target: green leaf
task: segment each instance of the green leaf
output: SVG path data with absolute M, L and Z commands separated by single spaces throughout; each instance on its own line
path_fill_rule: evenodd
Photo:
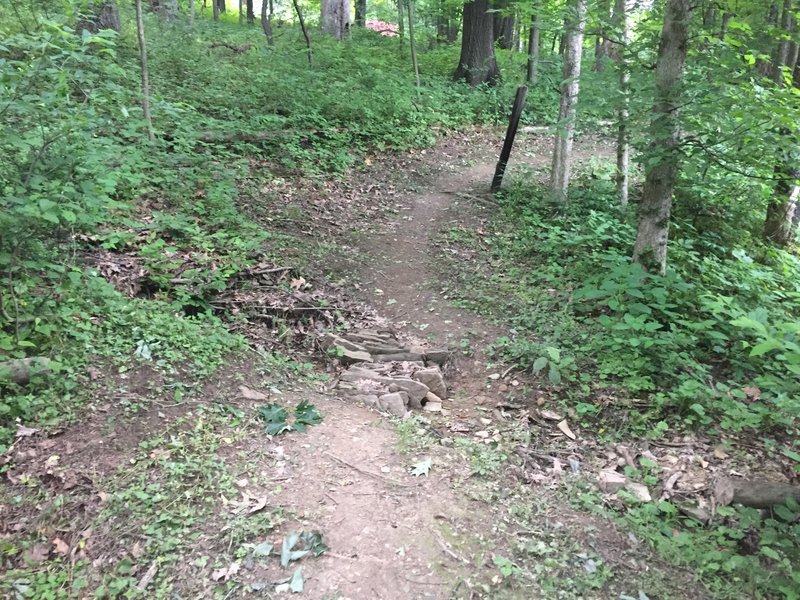
M 429 457 L 418 462 L 413 465 L 411 470 L 411 474 L 416 477 L 423 475 L 428 475 L 432 464 L 432 459 Z
M 259 407 L 257 411 L 257 417 L 265 423 L 265 429 L 267 434 L 273 436 L 278 435 L 291 430 L 291 426 L 287 423 L 288 417 L 288 413 L 286 409 L 276 404 L 268 404 Z
M 547 366 L 548 362 L 548 358 L 543 356 L 538 358 L 537 358 L 533 365 L 533 373 L 535 374 L 539 372 Z
M 298 567 L 294 572 L 289 584 L 290 590 L 294 593 L 303 593 L 304 582 L 302 572 L 302 567 Z
M 294 429 L 299 432 L 305 432 L 308 426 L 315 425 L 321 423 L 322 417 L 314 405 L 310 404 L 305 400 L 301 401 L 295 409 L 295 416 Z
M 750 353 L 750 357 L 760 356 L 769 352 L 773 350 L 778 349 L 782 347 L 781 341 L 771 338 L 754 346 Z
M 555 385 L 559 385 L 562 380 L 560 372 L 555 366 L 551 365 L 548 373 L 548 377 L 551 383 Z
M 762 554 L 776 561 L 780 561 L 781 559 L 780 555 L 774 550 L 768 546 L 761 546 L 760 550 L 761 554 Z

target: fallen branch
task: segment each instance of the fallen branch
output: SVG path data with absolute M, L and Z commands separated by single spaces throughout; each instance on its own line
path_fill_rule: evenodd
M 714 496 L 718 505 L 740 504 L 747 507 L 765 509 L 776 505 L 783 504 L 789 499 L 800 502 L 800 487 L 787 484 L 777 483 L 761 480 L 747 480 L 722 477 L 716 481 L 714 489 Z
M 416 485 L 406 484 L 373 472 L 367 471 L 340 458 L 324 450 L 323 454 L 337 462 L 354 470 L 365 475 L 378 479 L 397 486 L 410 488 L 418 486 Z
M 227 42 L 214 42 L 208 46 L 212 49 L 222 47 L 226 48 L 232 51 L 237 54 L 243 53 L 248 51 L 253 48 L 253 44 L 243 44 L 238 46 L 231 44 Z

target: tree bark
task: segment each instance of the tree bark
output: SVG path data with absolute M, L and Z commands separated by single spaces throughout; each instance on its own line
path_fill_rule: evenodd
M 400 49 L 401 53 L 403 53 L 405 32 L 404 31 L 404 9 L 403 0 L 397 0 L 398 20 L 398 33 Z
M 310 66 L 313 62 L 313 58 L 312 51 L 311 40 L 306 27 L 304 20 L 303 15 L 298 3 L 298 0 L 293 0 L 293 5 L 295 9 L 302 32 L 306 42 L 307 48 L 307 57 Z
M 611 55 L 616 63 L 619 75 L 619 102 L 617 112 L 617 139 L 616 186 L 618 199 L 621 206 L 627 206 L 629 198 L 629 134 L 628 127 L 630 96 L 630 70 L 627 58 L 627 47 L 630 42 L 630 25 L 627 13 L 626 0 L 615 0 L 612 22 L 620 44 L 618 50 Z
M 767 210 L 763 235 L 765 240 L 780 246 L 786 246 L 792 242 L 796 234 L 795 217 L 800 189 L 797 184 L 800 174 L 800 168 L 797 164 L 797 150 L 788 139 L 785 147 L 778 150 L 783 156 L 773 170 L 779 179 L 774 189 Z M 789 62 L 796 59 L 792 51 L 792 43 L 790 39 L 782 39 L 778 44 L 773 55 L 772 78 L 777 87 L 785 87 L 785 69 L 794 70 L 795 65 Z M 781 21 L 781 29 L 788 34 L 792 33 L 795 27 L 793 12 L 792 0 L 784 0 Z
M 78 22 L 76 26 L 76 30 L 84 29 L 96 34 L 99 30 L 110 29 L 119 32 L 121 28 L 119 12 L 118 8 L 114 0 L 108 0 L 94 5 L 91 11 L 93 15 Z
M 367 7 L 367 0 L 355 0 L 355 21 L 357 26 L 363 27 L 365 26 Z
M 800 502 L 800 487 L 784 484 L 761 480 L 746 480 L 723 477 L 715 482 L 714 493 L 715 500 L 719 505 L 740 504 L 747 507 L 762 509 L 768 509 L 776 505 L 784 504 L 790 499 Z
M 593 71 L 600 72 L 604 70 L 606 61 L 610 54 L 612 49 L 612 43 L 608 35 L 608 22 L 611 11 L 611 4 L 610 0 L 602 0 L 599 5 L 600 19 L 600 32 L 595 49 L 595 61 L 593 67 Z
M 195 6 L 195 0 L 189 0 L 189 22 L 190 26 L 194 25 L 196 9 Z
M 271 13 L 268 13 L 268 4 L 267 0 L 263 0 L 261 8 L 261 21 L 262 29 L 267 39 L 268 46 L 274 46 L 274 40 L 272 24 L 272 17 Z
M 499 45 L 500 48 L 507 50 L 513 49 L 514 45 L 514 35 L 515 19 L 513 14 L 508 14 L 511 5 L 508 0 L 496 0 L 491 7 L 502 12 L 492 12 L 493 20 L 493 39 L 495 44 Z
M 419 90 L 421 84 L 420 83 L 419 68 L 417 59 L 414 30 L 414 0 L 407 0 L 408 20 L 409 40 L 411 53 L 412 63 L 415 75 L 417 89 Z
M 211 0 L 212 4 L 213 19 L 215 22 L 219 22 L 220 18 L 219 13 L 219 4 L 218 0 Z
M 334 36 L 338 41 L 344 38 L 350 25 L 350 5 L 349 0 L 321 0 L 321 21 L 322 31 L 327 34 Z
M 147 135 L 150 142 L 155 138 L 150 109 L 149 98 L 150 91 L 149 84 L 149 74 L 147 62 L 147 52 L 143 17 L 142 0 L 135 0 L 135 6 L 137 29 L 137 33 L 140 57 L 141 79 L 142 103 L 143 113 L 147 128 Z
M 576 108 L 579 91 L 583 40 L 588 0 L 573 0 L 568 9 L 570 13 L 567 19 L 565 50 L 558 121 L 558 130 L 555 136 L 552 169 L 550 185 L 552 193 L 561 201 L 566 201 L 570 177 L 571 157 L 575 126 Z
M 462 43 L 459 64 L 454 74 L 454 80 L 463 80 L 474 86 L 483 83 L 494 84 L 499 80 L 500 74 L 495 55 L 493 39 L 493 19 L 492 14 L 487 12 L 489 5 L 489 0 L 475 0 L 464 5 Z
M 250 25 L 254 25 L 255 21 L 254 4 L 253 0 L 246 0 L 247 22 Z
M 540 52 L 540 33 L 541 31 L 539 10 L 540 6 L 536 5 L 537 12 L 532 17 L 529 34 L 528 47 L 527 75 L 526 79 L 530 85 L 534 85 L 537 81 Z
M 667 0 L 666 8 L 660 42 L 655 77 L 655 100 L 651 125 L 651 149 L 641 203 L 639 209 L 639 219 L 633 259 L 647 270 L 665 274 L 667 247 L 673 191 L 678 172 L 679 151 L 679 109 L 681 97 L 683 73 L 688 49 L 689 23 L 693 7 L 691 0 Z

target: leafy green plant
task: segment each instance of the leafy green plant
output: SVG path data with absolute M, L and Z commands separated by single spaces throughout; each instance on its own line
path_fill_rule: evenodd
M 282 406 L 275 404 L 268 404 L 260 406 L 257 410 L 257 418 L 264 422 L 265 430 L 268 435 L 279 435 L 290 431 L 305 432 L 309 426 L 315 425 L 321 423 L 322 417 L 314 405 L 310 404 L 304 399 L 294 409 L 294 420 L 289 424 L 289 412 Z

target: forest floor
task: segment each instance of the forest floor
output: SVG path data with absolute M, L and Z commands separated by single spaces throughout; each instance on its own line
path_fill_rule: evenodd
M 273 214 L 287 212 L 286 197 L 292 198 L 292 222 L 310 241 L 324 239 L 332 252 L 310 260 L 309 272 L 335 270 L 341 277 L 333 286 L 339 296 L 364 307 L 373 323 L 392 330 L 400 339 L 420 341 L 455 351 L 446 372 L 450 394 L 439 413 L 419 413 L 402 422 L 336 396 L 330 383 L 336 367 L 314 368 L 261 351 L 239 356 L 190 396 L 164 386 L 160 374 L 142 363 L 124 371 L 99 364 L 92 373 L 95 400 L 82 420 L 46 437 L 24 431 L 13 450 L 15 463 L 3 501 L 6 521 L 18 533 L 35 531 L 51 542 L 32 547 L 25 558 L 29 565 L 60 564 L 16 574 L 7 597 L 52 588 L 54 597 L 106 596 L 197 598 L 247 598 L 289 595 L 314 599 L 509 598 L 702 598 L 705 592 L 692 574 L 667 565 L 641 540 L 591 509 L 594 469 L 609 451 L 587 433 L 532 414 L 555 405 L 532 377 L 495 361 L 486 350 L 506 329 L 452 303 L 451 281 L 439 258 L 447 249 L 440 241 L 450 231 L 466 227 L 481 233 L 496 206 L 487 190 L 503 131 L 497 129 L 465 133 L 444 139 L 434 148 L 398 156 L 374 157 L 347 182 L 312 185 L 275 197 Z M 290 408 L 306 399 L 322 414 L 322 422 L 303 431 L 268 437 L 253 414 L 267 400 Z M 507 178 L 523 167 L 548 171 L 551 136 L 521 134 Z M 611 145 L 591 136 L 576 140 L 576 167 L 612 153 Z M 528 449 L 520 461 L 507 461 L 523 442 Z M 292 547 L 310 550 L 309 555 L 291 554 Z M 306 531 L 305 542 L 290 538 Z

